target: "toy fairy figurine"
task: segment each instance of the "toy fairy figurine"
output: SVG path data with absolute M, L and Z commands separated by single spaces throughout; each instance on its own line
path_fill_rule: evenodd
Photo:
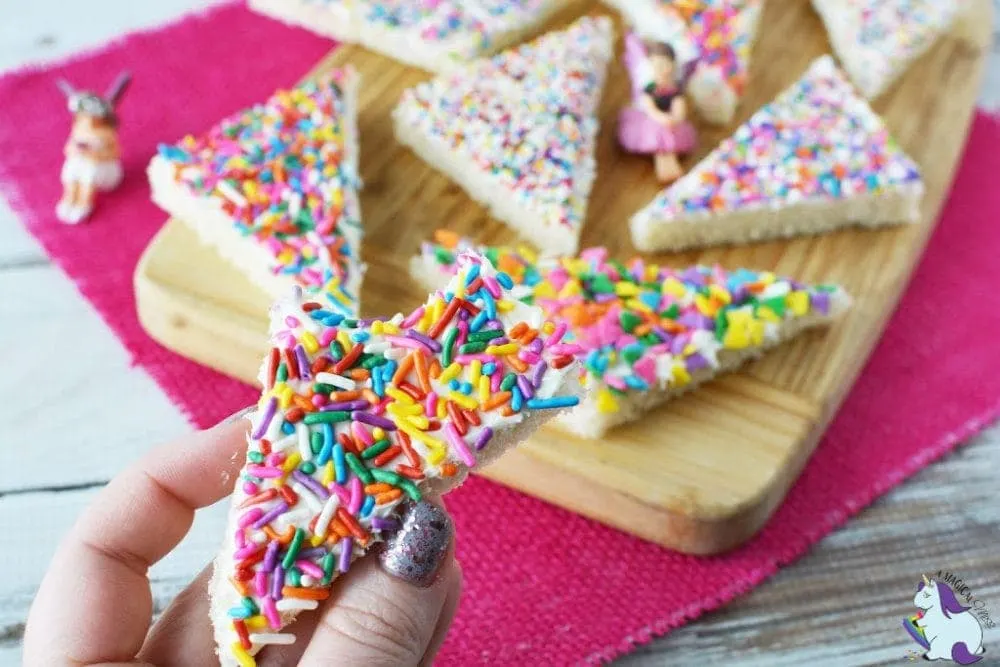
M 118 135 L 118 120 L 116 109 L 131 80 L 129 73 L 122 73 L 104 97 L 92 92 L 75 90 L 68 82 L 61 80 L 58 85 L 67 97 L 69 109 L 74 116 L 69 138 L 64 149 L 65 159 L 61 175 L 64 193 L 56 208 L 56 217 L 68 224 L 78 224 L 92 212 L 96 191 L 111 191 L 119 185 L 123 176 Z
M 696 131 L 687 118 L 687 105 L 683 93 L 695 63 L 691 63 L 678 78 L 675 50 L 668 44 L 657 42 L 643 42 L 632 32 L 625 37 L 625 61 L 632 84 L 632 99 L 630 105 L 619 114 L 618 141 L 627 152 L 653 155 L 657 178 L 664 183 L 671 183 L 684 173 L 677 157 L 693 150 L 696 142 Z

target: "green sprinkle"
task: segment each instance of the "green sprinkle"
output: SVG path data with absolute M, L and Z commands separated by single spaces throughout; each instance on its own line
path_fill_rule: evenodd
M 361 454 L 361 458 L 367 460 L 376 457 L 388 449 L 392 445 L 388 439 L 381 439 L 364 450 Z
M 277 382 L 285 382 L 288 377 L 288 373 L 286 365 L 284 362 L 280 363 L 276 372 L 276 378 Z
M 329 394 L 337 388 L 333 385 L 322 383 L 317 383 L 313 385 L 313 389 L 314 393 L 321 394 Z
M 361 367 L 370 370 L 374 368 L 388 363 L 388 359 L 380 355 L 372 355 L 365 353 L 367 354 L 362 355 Z
M 422 495 L 419 489 L 412 481 L 405 478 L 402 478 L 398 486 L 403 490 L 412 501 L 416 502 L 421 501 Z
M 677 319 L 680 314 L 680 309 L 677 304 L 673 304 L 661 313 L 661 317 L 672 319 Z
M 307 461 L 300 464 L 299 469 L 304 473 L 308 475 L 312 475 L 316 470 L 316 466 L 311 462 Z
M 247 456 L 250 461 L 254 463 L 259 464 L 263 462 L 265 457 L 261 452 L 250 451 Z
M 419 501 L 422 496 L 421 492 L 413 482 L 398 474 L 390 471 L 379 469 L 375 469 L 371 471 L 375 479 L 379 482 L 388 484 L 402 489 L 412 501 Z
M 452 362 L 453 350 L 454 344 L 459 332 L 457 327 L 453 327 L 448 333 L 443 343 L 442 362 L 442 367 L 445 368 L 449 366 Z
M 726 316 L 726 309 L 721 309 L 717 314 L 715 320 L 715 335 L 717 340 L 721 341 L 725 336 L 726 331 L 728 327 L 728 320 Z
M 490 329 L 486 330 L 483 330 L 469 334 L 467 338 L 468 342 L 487 342 L 496 338 L 500 337 L 505 334 L 502 329 Z
M 303 422 L 310 425 L 314 424 L 329 423 L 333 424 L 348 421 L 350 420 L 350 413 L 346 411 L 329 411 L 327 412 L 315 412 L 306 414 L 303 418 Z
M 296 566 L 291 568 L 286 571 L 286 580 L 289 585 L 293 587 L 299 587 L 301 584 L 301 575 L 299 570 Z
M 311 436 L 311 443 L 310 443 L 312 452 L 314 455 L 318 455 L 322 449 L 324 442 L 324 438 L 322 433 L 318 432 L 313 432 Z M 311 474 L 312 470 L 310 472 L 306 474 Z
M 251 615 L 255 615 L 259 613 L 259 609 L 251 597 L 243 597 L 241 601 L 243 606 Z
M 633 364 L 641 358 L 644 352 L 642 346 L 638 345 L 628 345 L 622 351 L 622 356 L 629 364 Z
M 515 385 L 516 381 L 516 375 L 512 373 L 508 373 L 503 379 L 500 385 L 501 391 L 508 391 Z
M 369 470 L 354 453 L 348 452 L 345 456 L 348 465 L 357 477 L 366 485 L 373 483 L 374 480 L 373 471 Z
M 454 261 L 454 255 L 449 251 L 445 249 L 438 246 L 439 247 L 435 247 L 435 257 L 439 264 L 451 265 Z
M 334 554 L 331 552 L 325 555 L 322 560 L 322 567 L 324 574 L 321 583 L 324 586 L 328 586 L 332 581 L 335 562 Z
M 625 310 L 620 313 L 620 323 L 622 328 L 625 332 L 630 333 L 642 322 L 642 318 L 629 311 Z
M 784 316 L 786 309 L 785 299 L 783 296 L 764 300 L 760 302 L 760 305 L 768 308 L 774 312 L 777 316 L 782 317 Z
M 338 361 L 342 359 L 344 355 L 343 349 L 338 341 L 332 341 L 329 346 L 330 354 Z
M 282 567 L 287 570 L 292 568 L 300 550 L 305 537 L 305 530 L 299 526 L 295 532 L 290 543 L 287 551 L 282 562 Z
M 355 319 L 344 319 L 342 322 L 342 326 L 353 329 L 358 327 L 358 321 Z
M 472 342 L 461 345 L 458 351 L 463 354 L 476 354 L 484 351 L 487 346 L 487 342 Z
M 599 274 L 590 282 L 590 290 L 596 293 L 614 293 L 615 290 L 614 285 L 610 278 L 603 274 Z

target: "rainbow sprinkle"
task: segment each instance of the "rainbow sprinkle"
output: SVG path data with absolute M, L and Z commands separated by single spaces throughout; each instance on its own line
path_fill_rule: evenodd
M 275 635 L 297 611 L 312 609 L 329 594 L 330 583 L 371 546 L 397 527 L 395 508 L 406 500 L 420 500 L 424 479 L 460 478 L 493 448 L 510 446 L 502 433 L 539 411 L 555 411 L 577 405 L 578 397 L 559 393 L 576 372 L 577 345 L 562 340 L 557 326 L 544 321 L 541 311 L 508 298 L 513 281 L 474 253 L 455 257 L 456 278 L 413 313 L 382 320 L 355 320 L 336 313 L 301 290 L 272 310 L 272 344 L 261 370 L 262 395 L 252 422 L 247 458 L 233 496 L 234 513 L 228 567 L 229 623 L 217 632 L 223 648 L 238 664 L 253 665 L 252 655 L 266 643 L 294 641 L 290 635 Z
M 834 49 L 855 85 L 869 99 L 877 98 L 915 60 L 930 48 L 941 34 L 946 32 L 955 21 L 965 3 L 961 0 L 813 0 L 813 5 L 825 23 Z
M 361 235 L 353 93 L 358 79 L 351 69 L 341 69 L 290 90 L 278 91 L 266 102 L 230 116 L 200 137 L 188 136 L 175 145 L 160 145 L 154 165 L 168 164 L 177 183 L 190 195 L 210 202 L 231 219 L 234 229 L 258 249 L 254 251 L 267 259 L 271 273 L 306 288 L 325 289 L 331 306 L 344 314 L 355 314 L 362 270 L 359 255 Z
M 636 258 L 625 264 L 609 258 L 605 248 L 590 248 L 571 258 L 537 258 L 532 252 L 506 246 L 480 247 L 449 232 L 439 232 L 434 243 L 424 243 L 414 267 L 424 278 L 437 282 L 455 272 L 459 253 L 476 250 L 507 271 L 520 288 L 511 292 L 524 303 L 540 306 L 566 340 L 578 345 L 583 383 L 589 392 L 583 401 L 605 414 L 618 412 L 620 399 L 634 393 L 667 388 L 681 389 L 705 379 L 720 366 L 720 355 L 768 346 L 778 340 L 784 323 L 810 316 L 825 320 L 841 312 L 850 298 L 836 285 L 809 286 L 771 273 L 697 266 L 678 271 Z M 608 424 L 618 421 L 610 416 Z
M 586 17 L 563 31 L 550 33 L 533 42 L 463 68 L 407 91 L 394 112 L 398 137 L 404 143 L 428 145 L 448 157 L 435 162 L 456 162 L 452 172 L 460 182 L 493 205 L 496 214 L 510 224 L 523 225 L 522 233 L 572 251 L 576 247 L 596 169 L 594 153 L 598 122 L 594 115 L 601 93 L 607 63 L 611 56 L 612 25 L 609 19 Z
M 491 52 L 514 36 L 547 18 L 561 4 L 556 0 L 357 0 L 353 8 L 355 24 L 359 25 L 358 41 L 369 47 L 434 71 L 442 71 L 457 62 L 467 61 Z
M 829 201 L 905 189 L 923 191 L 919 169 L 892 138 L 881 119 L 859 98 L 828 55 L 815 61 L 801 79 L 762 108 L 676 183 L 661 192 L 648 206 L 633 217 L 633 224 L 669 222 L 683 217 L 685 221 L 711 223 L 713 215 L 745 209 L 771 209 L 808 200 Z

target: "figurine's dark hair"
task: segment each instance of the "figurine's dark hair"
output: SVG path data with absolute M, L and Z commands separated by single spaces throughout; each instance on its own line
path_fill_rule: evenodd
M 676 63 L 676 52 L 672 45 L 666 42 L 646 41 L 644 45 L 648 56 L 652 56 L 657 55 L 666 57 Z

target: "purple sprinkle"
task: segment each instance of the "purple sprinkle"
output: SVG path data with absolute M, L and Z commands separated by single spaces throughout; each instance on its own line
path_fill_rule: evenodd
M 251 435 L 252 439 L 257 440 L 261 439 L 266 432 L 275 413 L 277 405 L 277 401 L 276 398 L 272 397 L 265 408 L 264 414 L 257 427 Z
M 285 574 L 285 570 L 279 565 L 274 568 L 273 573 L 271 591 L 271 595 L 276 601 L 282 599 L 282 588 L 284 584 Z
M 740 304 L 746 301 L 749 295 L 749 291 L 744 284 L 739 284 L 731 293 L 731 299 L 734 304 Z
M 324 547 L 311 547 L 313 548 L 299 550 L 298 559 L 314 560 L 324 556 L 330 551 Z
M 359 411 L 355 411 L 351 413 L 351 418 L 355 421 L 361 422 L 373 426 L 379 427 L 387 431 L 392 431 L 396 430 L 396 426 L 394 422 L 384 417 L 367 412 Z
M 350 411 L 367 409 L 371 405 L 368 401 L 359 399 L 357 400 L 344 402 L 330 403 L 325 405 L 320 408 L 321 411 Z
M 411 328 L 406 331 L 406 336 L 418 341 L 430 348 L 435 353 L 442 351 L 442 347 L 439 342 Z
M 372 529 L 376 532 L 394 532 L 399 529 L 400 525 L 398 521 L 391 519 L 386 519 L 379 517 L 373 517 L 371 521 Z
M 535 338 L 527 347 L 528 350 L 537 354 L 541 353 L 543 349 L 543 341 L 539 338 Z
M 324 500 L 329 497 L 329 492 L 318 482 L 315 479 L 299 470 L 294 470 L 291 475 L 298 481 L 309 489 L 319 497 Z
M 673 354 L 678 355 L 682 353 L 688 342 L 687 336 L 677 336 L 671 341 L 670 346 L 670 352 Z
M 595 302 L 600 303 L 605 303 L 617 300 L 619 298 L 617 295 L 608 293 L 602 293 L 598 294 L 595 294 L 594 297 Z
M 678 323 L 688 328 L 714 330 L 714 320 L 704 315 L 697 313 L 690 312 L 682 315 L 678 319 Z
M 375 318 L 370 318 L 368 319 L 362 319 L 358 320 L 358 328 L 369 328 L 375 320 Z
M 310 365 L 303 346 L 301 344 L 296 346 L 295 353 L 298 363 L 299 369 L 299 373 L 302 379 L 306 380 L 311 379 Z
M 269 544 L 266 551 L 262 566 L 263 571 L 269 571 L 273 569 L 276 563 L 279 549 L 279 542 L 272 540 Z
M 539 362 L 535 367 L 532 373 L 532 377 L 531 381 L 533 388 L 537 389 L 541 386 L 543 378 L 548 368 L 547 364 L 543 362 Z
M 524 375 L 517 375 L 516 383 L 525 399 L 532 398 L 534 394 L 534 391 L 531 385 Z
M 683 272 L 680 276 L 681 280 L 686 283 L 697 286 L 703 286 L 705 282 L 705 278 L 701 271 L 700 271 L 695 267 L 691 267 Z
M 699 353 L 695 353 L 685 359 L 685 364 L 688 371 L 693 371 L 709 367 L 709 362 Z
M 252 524 L 253 528 L 259 530 L 261 529 L 282 514 L 289 510 L 289 506 L 287 502 L 283 501 L 260 517 L 257 521 Z
M 480 433 L 474 444 L 476 450 L 479 451 L 484 448 L 493 435 L 493 430 L 489 427 L 485 427 Z
M 664 342 L 669 342 L 671 339 L 671 335 L 659 325 L 653 325 L 651 331 Z
M 338 568 L 341 573 L 346 573 L 350 566 L 353 547 L 353 539 L 350 537 L 345 537 L 340 540 L 341 551 Z
M 810 295 L 811 306 L 821 314 L 825 316 L 829 314 L 830 306 L 830 299 L 828 294 L 824 292 L 815 292 Z

